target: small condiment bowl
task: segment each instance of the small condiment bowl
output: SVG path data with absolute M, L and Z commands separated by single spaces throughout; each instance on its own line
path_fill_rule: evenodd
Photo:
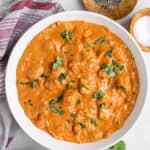
M 114 5 L 110 6 L 113 8 L 107 8 L 107 6 L 103 6 L 99 4 L 101 2 L 95 2 L 99 0 L 83 0 L 83 3 L 86 8 L 90 11 L 91 11 L 102 14 L 115 20 L 120 19 L 128 15 L 135 7 L 137 3 L 137 0 L 122 0 L 122 2 L 117 6 L 112 6 Z M 116 0 L 112 1 L 114 0 L 110 1 L 115 3 L 113 4 L 116 5 L 114 4 L 118 2 Z M 108 2 L 106 2 L 103 0 L 106 4 Z
M 142 45 L 142 44 L 138 42 L 134 34 L 134 26 L 138 19 L 144 16 L 150 16 L 150 8 L 146 8 L 142 10 L 141 10 L 137 13 L 136 14 L 132 19 L 130 25 L 130 33 L 135 39 L 141 48 L 141 49 L 145 51 L 150 52 L 150 47 L 146 47 Z

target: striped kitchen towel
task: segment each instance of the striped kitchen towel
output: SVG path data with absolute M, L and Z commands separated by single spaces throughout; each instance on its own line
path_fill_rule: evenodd
M 1 5 L 0 6 L 0 150 L 34 150 L 45 150 L 44 148 L 37 144 L 24 134 L 24 133 L 18 126 L 12 117 L 9 111 L 6 100 L 5 91 L 4 78 L 5 80 L 5 70 L 7 61 L 12 48 L 18 39 L 22 34 L 28 28 L 32 25 L 37 22 L 41 19 L 55 13 L 63 11 L 63 9 L 58 1 L 59 0 L 0 0 Z
M 38 21 L 43 18 L 52 14 L 63 11 L 63 9 L 60 4 L 55 0 L 15 0 L 10 4 L 11 6 L 7 12 L 7 14 L 4 18 L 0 18 L 0 95 L 5 94 L 4 87 L 4 76 L 6 63 L 11 50 L 13 46 L 17 40 L 22 34 L 25 30 Z

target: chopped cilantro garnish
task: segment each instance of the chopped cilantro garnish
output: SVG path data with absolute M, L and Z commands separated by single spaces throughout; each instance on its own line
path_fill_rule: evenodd
M 123 67 L 125 66 L 121 65 L 113 59 L 112 62 L 112 66 L 114 66 L 115 68 L 115 66 L 121 71 L 125 68 Z
M 39 84 L 39 80 L 37 79 L 31 82 L 22 82 L 21 80 L 20 84 L 23 85 L 29 85 L 33 88 L 34 88 Z
M 103 98 L 105 95 L 106 94 L 101 91 L 97 91 L 99 92 L 96 92 L 93 94 L 93 98 L 98 99 L 96 100 Z
M 107 74 L 112 77 L 112 78 L 116 76 L 117 72 L 116 74 L 116 71 L 112 68 L 113 67 L 106 64 L 105 64 L 101 66 L 102 70 L 103 68 Z
M 59 110 L 59 114 L 62 115 L 65 113 L 65 110 Z
M 122 64 L 119 68 L 120 72 L 121 71 L 125 68 L 124 67 Z
M 88 42 L 85 47 L 89 47 L 93 46 L 97 44 L 101 44 L 106 42 L 106 40 L 105 36 L 103 36 L 97 39 L 95 40 L 97 41 L 91 42 L 93 41 Z
M 118 72 L 123 70 L 125 68 L 123 67 L 125 66 L 121 65 L 113 59 L 112 62 L 112 64 L 110 65 L 104 64 L 100 67 L 105 70 L 106 73 L 112 77 L 112 78 L 116 76 Z
M 49 76 L 44 73 L 43 73 L 39 76 L 42 78 L 49 78 L 47 77 Z
M 99 44 L 107 42 L 106 41 L 106 40 L 105 36 L 103 36 L 99 38 L 93 43 L 95 44 Z
M 80 123 L 81 128 L 86 128 L 86 125 L 84 123 Z
M 31 83 L 29 82 L 22 82 L 21 80 L 20 85 L 27 85 Z
M 81 84 L 81 88 L 85 88 L 86 90 L 90 90 L 89 89 L 85 84 Z
M 71 32 L 66 30 L 61 34 L 61 37 L 67 41 L 67 42 L 71 40 Z
M 55 61 L 52 65 L 52 69 L 55 70 L 56 70 L 61 66 L 63 62 L 63 58 L 58 56 Z
M 71 89 L 75 89 L 75 84 L 74 86 L 75 80 L 71 80 L 70 83 L 65 85 L 67 87 L 65 88 Z
M 77 101 L 77 104 L 81 104 L 81 102 L 79 98 Z
M 69 49 L 68 49 L 63 52 L 66 54 L 72 54 L 72 51 Z
M 114 49 L 112 48 L 104 54 L 106 55 L 104 56 L 112 57 L 112 53 Z
M 92 42 L 88 42 L 85 47 L 90 47 L 94 45 L 94 43 Z
M 39 84 L 39 80 L 37 79 L 31 82 L 31 87 L 34 88 Z
M 71 122 L 71 120 L 67 119 L 66 121 L 69 125 Z
M 67 77 L 67 74 L 65 73 L 61 73 L 58 78 L 58 80 L 62 85 L 63 79 L 64 81 Z
M 58 113 L 58 111 L 55 107 L 56 101 L 57 100 L 53 99 L 49 102 L 49 107 L 54 113 Z
M 73 113 L 72 112 L 70 116 L 73 118 L 76 118 L 77 114 Z
M 127 89 L 123 86 L 119 86 L 119 88 L 121 91 L 125 91 Z
M 65 112 L 65 110 L 60 109 L 62 108 L 57 108 L 56 109 L 55 104 L 58 103 L 58 100 L 52 99 L 49 103 L 49 108 L 50 108 L 52 112 L 57 113 L 61 115 L 63 115 Z
M 96 126 L 97 126 L 96 119 L 92 118 L 91 119 L 91 124 L 95 125 Z

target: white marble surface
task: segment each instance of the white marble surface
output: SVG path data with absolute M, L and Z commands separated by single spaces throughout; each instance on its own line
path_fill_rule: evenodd
M 142 114 L 134 127 L 127 133 L 123 139 L 125 140 L 127 146 L 127 150 L 150 150 L 150 93 L 149 95 L 143 111 Z M 135 8 L 128 16 L 123 18 L 123 19 L 118 20 L 118 22 L 128 29 L 129 23 L 134 14 L 139 10 L 148 7 L 150 7 L 150 0 L 139 0 L 138 3 Z M 60 0 L 65 10 L 85 10 L 84 6 L 83 8 L 82 0 Z M 143 54 L 145 58 L 149 75 L 149 81 L 150 79 L 150 53 L 144 52 L 143 53 Z

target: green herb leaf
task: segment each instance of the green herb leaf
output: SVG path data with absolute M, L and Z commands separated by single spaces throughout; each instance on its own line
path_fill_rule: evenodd
M 105 95 L 106 94 L 101 91 L 97 91 L 99 92 L 96 92 L 93 94 L 93 98 L 98 99 L 96 100 L 103 98 Z
M 79 98 L 77 101 L 77 104 L 81 104 L 81 102 Z
M 121 91 L 125 91 L 127 89 L 123 86 L 119 86 L 119 88 Z
M 73 118 L 76 118 L 77 114 L 73 113 L 72 112 L 70 116 Z
M 39 82 L 39 80 L 37 79 L 31 82 L 31 87 L 34 88 L 37 86 L 38 86 Z
M 107 149 L 110 150 L 126 150 L 126 146 L 124 141 L 119 141 L 118 143 L 114 145 Z
M 47 77 L 49 76 L 44 73 L 43 73 L 39 76 L 42 78 L 49 78 Z
M 50 108 L 52 112 L 56 113 L 60 113 L 58 114 L 63 115 L 65 112 L 65 110 L 61 110 L 61 108 L 57 109 L 55 106 L 55 105 L 58 101 L 59 100 L 52 99 L 49 103 L 49 108 Z
M 121 65 L 113 59 L 112 62 L 112 66 L 116 66 L 121 72 L 124 68 L 124 67 L 125 66 Z
M 63 58 L 58 56 L 55 61 L 52 65 L 52 69 L 55 70 L 56 70 L 61 66 L 63 62 Z
M 67 119 L 66 121 L 69 125 L 71 122 L 71 120 Z
M 67 41 L 70 41 L 71 39 L 71 32 L 70 32 L 66 30 L 67 31 L 64 31 L 61 35 L 61 37 Z
M 29 82 L 22 82 L 21 80 L 20 85 L 27 85 L 31 83 Z
M 110 50 L 105 53 L 105 56 L 112 57 L 112 52 L 114 49 L 115 48 L 111 48 Z
M 87 43 L 85 47 L 89 47 L 93 46 L 97 44 L 101 44 L 106 42 L 106 40 L 105 36 L 101 36 L 103 37 L 98 38 L 96 41 L 92 42 L 91 41 Z
M 59 64 L 55 63 L 53 63 L 52 68 L 53 70 L 57 70 L 60 66 Z
M 75 84 L 74 86 L 75 80 L 71 80 L 70 83 L 65 85 L 67 87 L 65 88 L 71 89 L 75 89 Z
M 100 108 L 105 108 L 106 104 L 105 102 L 104 102 L 100 104 Z
M 30 106 L 34 105 L 33 104 L 31 99 L 30 99 L 27 101 Z
M 85 90 L 89 90 L 89 89 L 85 84 L 81 84 L 81 87 L 87 89 Z
M 107 65 L 108 64 L 104 64 L 100 67 L 106 71 L 104 72 L 109 72 L 107 71 L 111 70 L 111 66 Z
M 112 61 L 112 65 L 118 67 L 121 65 L 113 59 Z
M 94 45 L 94 43 L 92 42 L 88 42 L 85 47 L 90 47 Z
M 62 81 L 66 79 L 67 78 L 67 74 L 65 73 L 61 73 L 58 78 L 58 80 L 62 85 Z
M 59 110 L 59 114 L 62 115 L 65 113 L 65 110 Z
M 103 64 L 101 68 L 104 69 L 107 74 L 112 77 L 112 78 L 116 76 L 117 72 L 117 71 L 110 66 L 106 64 L 104 64 L 104 66 Z
M 56 63 L 59 65 L 62 65 L 63 61 L 63 58 L 58 56 L 56 59 Z
M 91 124 L 95 125 L 96 126 L 97 126 L 96 119 L 92 118 L 91 119 Z
M 49 103 L 49 107 L 54 113 L 58 113 L 58 111 L 55 107 L 56 100 L 54 99 L 52 99 Z
M 106 73 L 112 77 L 112 78 L 116 76 L 116 74 L 115 70 L 110 70 Z
M 81 128 L 86 128 L 86 125 L 84 123 L 80 123 Z
M 66 49 L 68 50 L 64 51 L 65 54 L 72 54 L 72 51 L 70 49 Z
M 120 71 L 124 70 L 124 66 L 122 64 L 119 68 Z
M 99 38 L 93 43 L 96 44 L 101 44 L 106 42 L 106 40 L 105 36 L 103 36 Z

